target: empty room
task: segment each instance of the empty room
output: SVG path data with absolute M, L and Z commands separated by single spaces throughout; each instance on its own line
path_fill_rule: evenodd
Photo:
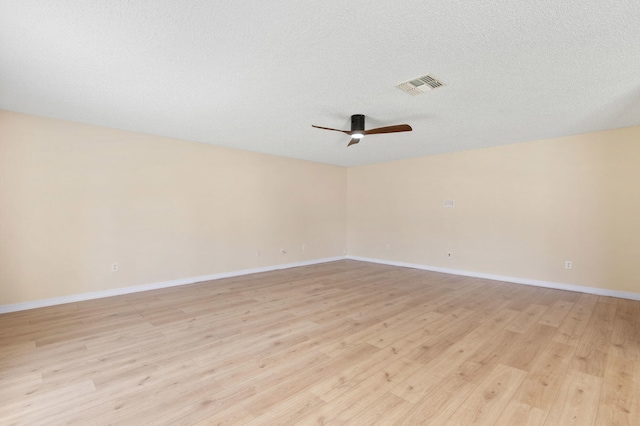
M 0 0 L 0 425 L 639 425 L 640 421 L 640 37 L 639 2 L 516 2 L 350 1 L 297 2 Z

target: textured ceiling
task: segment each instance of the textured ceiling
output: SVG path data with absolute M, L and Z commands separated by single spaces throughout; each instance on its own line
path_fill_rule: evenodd
M 358 165 L 622 127 L 640 125 L 640 1 L 577 0 L 522 2 L 507 0 L 447 1 L 326 0 L 313 2 L 287 0 L 269 1 L 45 0 L 0 0 L 0 105 L 2 109 L 340 165 Z M 347 148 L 348 135 L 311 128 L 311 124 L 348 129 L 350 114 L 366 114 L 368 128 L 404 123 L 412 124 L 414 132 L 366 137 L 360 144 Z M 447 86 L 413 97 L 393 87 L 399 83 L 429 73 L 439 77 Z

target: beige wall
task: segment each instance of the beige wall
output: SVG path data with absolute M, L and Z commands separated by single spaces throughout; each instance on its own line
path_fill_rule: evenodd
M 343 255 L 346 245 L 346 168 L 338 167 L 104 128 L 0 111 L 0 305 L 9 304 L 267 266 Z M 112 262 L 119 263 L 119 272 L 110 272 Z M 281 246 L 287 249 L 287 255 L 280 254 Z
M 349 169 L 171 139 L 0 111 L 0 306 L 3 305 L 343 255 L 347 246 L 349 255 L 474 272 L 640 293 L 640 127 L 357 167 Z M 444 200 L 455 199 L 455 208 L 444 208 Z M 110 272 L 111 263 L 118 261 L 120 272 Z M 573 270 L 564 269 L 565 260 L 573 261 Z
M 348 249 L 350 255 L 482 273 L 640 293 L 640 127 L 609 131 L 358 167 L 348 169 Z M 455 200 L 455 208 L 444 208 L 444 200 Z M 573 261 L 573 270 L 564 269 L 565 260 Z

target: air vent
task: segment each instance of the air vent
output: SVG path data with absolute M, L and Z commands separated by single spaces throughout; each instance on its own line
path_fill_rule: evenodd
M 415 96 L 430 90 L 438 88 L 444 86 L 444 83 L 435 77 L 431 75 L 425 75 L 400 84 L 396 86 L 400 89 L 409 94 Z

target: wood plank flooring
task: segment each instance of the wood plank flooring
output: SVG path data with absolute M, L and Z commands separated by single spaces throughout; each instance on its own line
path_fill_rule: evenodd
M 640 302 L 346 260 L 335 262 L 0 315 L 0 424 L 5 425 L 183 425 L 265 425 L 288 424 L 313 425 L 640 425 Z

